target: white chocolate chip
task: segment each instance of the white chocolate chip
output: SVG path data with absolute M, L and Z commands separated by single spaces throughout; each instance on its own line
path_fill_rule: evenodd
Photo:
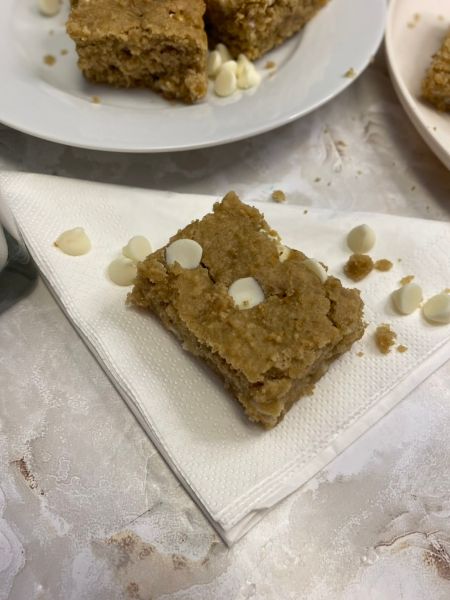
M 393 302 L 398 312 L 404 315 L 408 315 L 415 311 L 419 306 L 423 298 L 421 287 L 414 283 L 410 283 L 401 287 L 393 292 L 392 295 Z
M 208 77 L 212 78 L 216 77 L 222 64 L 222 56 L 218 50 L 214 50 L 209 52 L 208 56 L 207 65 L 207 71 Z
M 237 65 L 236 61 L 232 60 L 231 60 L 224 62 L 221 66 L 221 70 L 228 70 L 237 75 Z
M 225 65 L 222 65 L 216 78 L 214 84 L 214 91 L 218 96 L 222 97 L 226 97 L 232 95 L 237 89 L 237 81 L 235 73 L 229 68 L 225 68 Z
M 278 242 L 277 244 L 277 248 L 280 262 L 285 262 L 288 258 L 290 256 L 291 250 L 290 248 Z
M 237 67 L 237 86 L 241 89 L 248 89 L 257 86 L 261 80 L 261 76 L 252 62 L 248 60 L 246 56 L 242 54 L 238 56 Z
M 202 258 L 203 250 L 201 246 L 194 240 L 182 238 L 173 242 L 167 247 L 165 252 L 166 256 L 166 261 L 169 266 L 173 265 L 176 261 L 183 269 L 194 269 L 198 267 Z
M 124 256 L 136 262 L 143 261 L 152 251 L 151 245 L 149 241 L 143 236 L 138 235 L 131 238 L 128 243 L 123 249 L 122 252 Z
M 450 295 L 444 293 L 440 293 L 429 299 L 423 306 L 423 312 L 426 318 L 430 321 L 441 324 L 446 324 L 450 323 Z
M 48 17 L 54 16 L 58 14 L 61 8 L 61 0 L 38 0 L 38 7 L 40 12 L 45 16 L 50 16 Z
M 130 259 L 122 256 L 111 262 L 108 268 L 108 273 L 111 280 L 116 284 L 120 286 L 128 286 L 132 284 L 137 274 L 137 270 L 136 263 Z
M 321 263 L 314 259 L 308 258 L 303 261 L 304 265 L 312 272 L 319 277 L 321 283 L 325 283 L 328 277 L 327 272 Z
M 54 244 L 63 252 L 66 254 L 74 256 L 79 256 L 88 253 L 91 248 L 91 243 L 84 229 L 79 227 L 63 232 L 57 239 Z
M 264 293 L 257 280 L 252 277 L 237 279 L 229 288 L 228 291 L 238 309 L 242 310 L 249 309 L 263 302 L 265 299 Z
M 228 49 L 223 43 L 220 43 L 216 45 L 216 51 L 220 54 L 222 62 L 223 63 L 224 63 L 233 59 Z
M 369 252 L 375 244 L 376 238 L 375 232 L 366 224 L 362 224 L 352 229 L 347 236 L 347 246 L 355 253 L 363 254 Z

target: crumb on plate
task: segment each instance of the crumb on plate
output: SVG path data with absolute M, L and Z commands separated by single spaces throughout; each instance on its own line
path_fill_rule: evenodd
M 393 263 L 387 259 L 378 259 L 374 264 L 374 268 L 379 271 L 384 272 L 390 271 L 393 267 Z

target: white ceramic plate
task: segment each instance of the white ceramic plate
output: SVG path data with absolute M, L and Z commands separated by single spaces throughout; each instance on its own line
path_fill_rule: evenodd
M 450 0 L 391 0 L 386 31 L 386 48 L 392 80 L 400 100 L 413 123 L 425 141 L 446 166 L 450 169 L 450 114 L 440 112 L 420 99 L 421 82 L 430 63 L 432 56 L 441 45 L 445 35 L 450 26 Z
M 58 17 L 46 18 L 37 13 L 37 0 L 2 0 L 2 15 L 0 22 L 0 69 L 2 80 L 0 99 L 0 121 L 7 125 L 42 138 L 75 146 L 112 151 L 156 152 L 188 149 L 215 145 L 245 138 L 278 127 L 311 111 L 329 100 L 348 86 L 353 80 L 343 75 L 352 67 L 357 75 L 362 72 L 378 48 L 384 32 L 386 5 L 385 0 L 332 0 L 302 32 L 280 48 L 265 57 L 257 64 L 265 74 L 261 85 L 256 89 L 221 100 L 210 93 L 205 101 L 193 106 L 171 103 L 146 90 L 119 90 L 87 84 L 77 68 L 74 46 L 66 34 L 64 24 L 67 17 L 67 7 Z M 263 67 L 269 59 L 279 68 L 271 75 Z M 49 54 L 56 57 L 56 65 L 44 65 L 43 57 Z M 90 100 L 97 95 L 102 102 L 96 105 Z M 61 55 L 61 50 L 68 50 L 67 55 Z

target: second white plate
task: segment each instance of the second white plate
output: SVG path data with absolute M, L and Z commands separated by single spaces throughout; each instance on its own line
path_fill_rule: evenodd
M 421 83 L 434 53 L 439 49 L 450 26 L 450 4 L 448 0 L 391 0 L 386 31 L 386 48 L 392 81 L 401 102 L 416 128 L 428 145 L 450 170 L 450 114 L 441 112 L 422 100 L 420 96 Z
M 153 152 L 180 150 L 216 145 L 241 139 L 278 127 L 311 111 L 335 96 L 353 81 L 344 75 L 352 67 L 357 75 L 363 71 L 378 48 L 384 32 L 386 0 L 332 0 L 307 26 L 304 31 L 277 50 L 264 57 L 258 65 L 265 74 L 262 84 L 255 90 L 238 94 L 228 99 L 220 99 L 209 94 L 206 100 L 193 106 L 170 103 L 146 90 L 119 90 L 87 84 L 77 67 L 74 45 L 66 34 L 67 1 L 64 14 L 48 20 L 38 14 L 36 0 L 3 0 L 0 28 L 0 71 L 2 75 L 2 92 L 0 100 L 0 121 L 7 125 L 42 138 L 75 146 L 112 151 Z M 263 68 L 269 59 L 278 65 L 274 74 Z M 44 55 L 56 56 L 56 62 L 52 67 L 43 63 Z M 96 104 L 92 102 L 92 96 L 98 96 L 102 102 Z

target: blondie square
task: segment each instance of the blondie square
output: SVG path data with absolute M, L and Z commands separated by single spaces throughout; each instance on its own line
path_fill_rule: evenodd
M 431 64 L 422 83 L 422 96 L 441 111 L 450 111 L 450 31 L 449 31 L 441 47 L 433 57 Z
M 235 58 L 240 53 L 244 53 L 249 59 L 254 60 L 273 48 L 279 45 L 298 31 L 315 15 L 318 10 L 326 4 L 327 0 L 206 0 L 207 9 L 206 16 L 208 32 L 213 40 L 224 43 Z
M 147 86 L 169 99 L 178 99 L 190 103 L 203 97 L 207 90 L 206 62 L 207 56 L 207 42 L 203 19 L 205 5 L 203 0 L 72 0 L 72 7 L 67 26 L 68 33 L 75 42 L 79 59 L 78 64 L 86 78 L 94 82 L 106 83 L 122 87 Z
M 314 382 L 324 375 L 330 363 L 347 350 L 363 335 L 362 304 L 358 290 L 343 288 L 340 281 L 323 270 L 323 279 L 310 267 L 305 255 L 282 245 L 276 232 L 271 229 L 258 210 L 241 202 L 234 192 L 229 192 L 221 202 L 215 204 L 213 212 L 187 226 L 172 237 L 168 245 L 156 251 L 138 265 L 138 275 L 127 301 L 156 314 L 165 326 L 177 336 L 186 350 L 200 357 L 220 375 L 225 385 L 241 403 L 249 419 L 269 428 L 275 426 L 298 398 L 312 391 Z M 171 255 L 176 240 L 194 240 L 199 246 L 200 252 L 197 261 L 184 268 Z M 250 277 L 262 294 L 257 303 L 235 303 L 236 297 L 232 296 L 232 283 Z

